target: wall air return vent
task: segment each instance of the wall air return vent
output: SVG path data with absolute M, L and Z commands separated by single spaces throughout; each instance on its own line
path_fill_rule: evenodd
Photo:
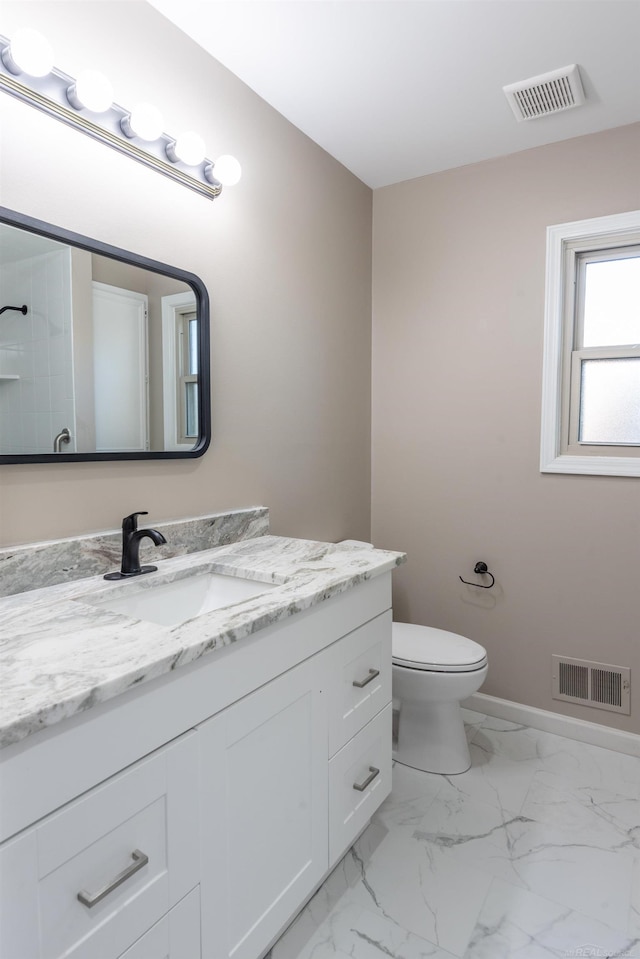
M 630 669 L 556 655 L 552 655 L 552 698 L 630 715 Z
M 503 87 L 503 90 L 518 121 L 537 118 L 582 105 L 585 99 L 578 66 L 574 64 L 563 68 Z

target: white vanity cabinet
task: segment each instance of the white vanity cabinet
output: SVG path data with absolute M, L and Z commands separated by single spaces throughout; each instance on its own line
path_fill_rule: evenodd
M 239 959 L 260 959 L 360 833 L 391 787 L 391 577 L 389 572 L 366 581 L 205 657 L 0 751 L 0 959 Z
M 4 959 L 57 959 L 62 956 L 77 959 L 117 959 L 122 953 L 198 884 L 199 874 L 196 734 L 189 733 L 80 797 L 0 847 L 1 918 L 0 933 L 0 956 Z
M 203 959 L 254 959 L 261 955 L 353 842 L 391 789 L 391 611 L 380 615 L 198 727 L 201 769 L 202 901 Z

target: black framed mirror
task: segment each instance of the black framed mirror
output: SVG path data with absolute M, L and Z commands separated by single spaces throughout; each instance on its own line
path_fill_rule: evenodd
M 209 333 L 209 298 L 204 284 L 196 275 L 0 207 L 0 464 L 200 457 L 207 450 L 211 436 Z

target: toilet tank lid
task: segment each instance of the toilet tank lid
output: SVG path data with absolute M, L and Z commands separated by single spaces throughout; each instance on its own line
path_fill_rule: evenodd
M 479 644 L 461 635 L 434 627 L 394 622 L 392 636 L 392 653 L 394 661 L 400 661 L 410 664 L 440 667 L 478 667 L 486 661 L 486 650 Z

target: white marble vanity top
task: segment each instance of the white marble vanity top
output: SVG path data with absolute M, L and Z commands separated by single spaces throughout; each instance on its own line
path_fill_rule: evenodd
M 157 562 L 158 571 L 128 581 L 108 583 L 100 575 L 0 598 L 0 748 L 20 741 L 35 732 L 81 712 L 242 639 L 403 563 L 406 554 L 353 545 L 324 543 L 266 535 Z M 95 599 L 132 590 L 151 588 L 156 581 L 169 582 L 195 571 L 221 572 L 278 585 L 261 595 L 168 628 L 130 618 L 89 603 Z

